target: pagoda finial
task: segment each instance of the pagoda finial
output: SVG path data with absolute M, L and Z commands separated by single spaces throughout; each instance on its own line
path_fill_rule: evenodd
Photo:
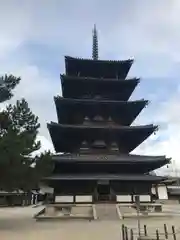
M 92 56 L 93 60 L 98 60 L 98 38 L 96 26 L 94 23 L 93 36 L 93 41 Z

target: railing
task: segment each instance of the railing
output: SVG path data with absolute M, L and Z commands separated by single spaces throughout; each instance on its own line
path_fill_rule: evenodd
M 137 230 L 138 229 L 129 228 L 123 224 L 122 223 L 121 230 L 122 240 L 149 240 L 167 240 L 165 239 L 179 240 L 180 238 L 180 227 L 179 229 L 175 229 L 175 226 L 172 225 L 169 229 L 167 226 L 167 224 L 164 224 L 163 227 L 163 231 L 158 229 L 148 229 L 147 225 L 144 225 L 142 229 L 141 227 L 139 234 Z

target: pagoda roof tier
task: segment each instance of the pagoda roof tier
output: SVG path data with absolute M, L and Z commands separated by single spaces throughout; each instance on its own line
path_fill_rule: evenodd
M 66 125 L 54 123 L 49 123 L 48 127 L 54 147 L 57 152 L 77 152 L 82 145 L 84 141 L 91 143 L 98 140 L 108 142 L 112 142 L 110 143 L 116 142 L 118 146 L 121 153 L 128 153 L 135 149 L 139 145 L 153 133 L 157 130 L 157 126 L 152 125 L 138 126 L 111 126 L 107 125 L 103 126 L 99 125 L 95 126 L 95 125 L 90 126 L 84 125 Z
M 101 162 L 108 162 L 112 163 L 119 162 L 123 163 L 132 162 L 132 163 L 137 162 L 143 163 L 144 162 L 152 162 L 163 161 L 167 161 L 168 164 L 171 159 L 172 158 L 166 158 L 166 156 L 165 155 L 155 156 L 144 155 L 130 154 L 106 154 L 108 155 L 100 154 L 81 154 L 69 153 L 65 153 L 63 154 L 56 154 L 52 156 L 52 160 L 54 161 L 61 162 Z
M 101 180 L 120 181 L 130 182 L 134 181 L 139 182 L 150 182 L 152 183 L 161 182 L 167 179 L 167 177 L 157 176 L 155 176 L 147 174 L 124 174 L 56 174 L 58 175 L 53 175 L 45 178 L 45 180 L 54 181 L 59 181 L 63 180 L 72 181 L 81 180 L 81 181 L 85 180 L 89 180 L 93 181 L 93 180 L 97 181 Z
M 169 163 L 171 159 L 164 156 L 154 156 L 156 157 L 150 156 L 128 155 L 120 154 L 115 155 L 109 154 L 105 155 L 99 154 L 100 155 L 90 154 L 62 154 L 60 155 L 55 155 L 51 158 L 54 161 L 55 165 L 54 173 L 73 173 L 71 174 L 84 173 L 123 173 L 142 174 L 147 173 L 163 166 Z
M 113 79 L 109 79 L 82 77 L 76 77 L 64 75 L 61 75 L 62 93 L 63 97 L 70 98 L 91 98 L 99 96 L 106 99 L 118 100 L 122 100 L 127 101 L 133 92 L 140 80 L 139 78 L 134 78 L 125 80 Z
M 123 101 L 91 99 L 74 99 L 58 97 L 55 97 L 55 102 L 57 113 L 59 123 L 72 124 L 77 123 L 75 124 L 80 124 L 84 122 L 85 117 L 92 119 L 97 116 L 101 116 L 103 120 L 107 120 L 110 118 L 116 123 L 123 125 L 130 125 L 148 103 L 149 102 L 144 100 L 134 101 Z
M 122 61 L 118 61 L 100 60 L 88 59 L 76 58 L 68 56 L 65 56 L 65 64 L 66 74 L 72 76 L 96 77 L 111 78 L 118 78 L 125 79 L 132 65 L 133 61 L 134 60 L 130 59 Z

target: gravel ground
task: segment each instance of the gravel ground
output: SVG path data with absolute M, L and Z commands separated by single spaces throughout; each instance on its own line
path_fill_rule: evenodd
M 121 225 L 123 222 L 119 220 L 112 221 L 106 220 L 97 221 L 75 220 L 60 221 L 50 222 L 37 222 L 32 218 L 34 214 L 41 210 L 41 207 L 36 208 L 28 207 L 23 208 L 0 208 L 0 240 L 50 240 L 91 240 L 121 240 Z M 163 228 L 163 224 L 166 223 L 169 225 L 169 230 L 171 225 L 175 225 L 177 229 L 180 228 L 180 217 L 174 217 L 170 218 L 152 218 L 141 220 L 141 225 L 147 224 L 149 233 L 154 233 L 156 228 L 159 228 L 162 233 Z M 124 221 L 124 222 L 129 228 L 133 228 L 136 233 L 137 221 L 133 219 L 129 219 Z M 180 239 L 180 235 L 178 235 L 177 239 Z

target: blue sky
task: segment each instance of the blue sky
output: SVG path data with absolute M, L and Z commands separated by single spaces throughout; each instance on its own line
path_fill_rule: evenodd
M 87 58 L 91 57 L 92 47 L 92 29 L 95 22 L 97 26 L 99 39 L 99 55 L 101 59 L 124 59 L 133 57 L 135 62 L 128 76 L 141 77 L 141 82 L 133 94 L 132 99 L 144 98 L 151 101 L 149 105 L 136 120 L 135 124 L 155 123 L 160 124 L 160 129 L 156 135 L 141 145 L 135 152 L 146 154 L 166 154 L 172 157 L 180 167 L 179 153 L 180 131 L 180 97 L 179 93 L 180 89 L 180 0 L 153 0 L 149 1 L 143 0 L 116 0 L 112 1 L 108 0 L 78 0 L 74 1 L 66 0 L 33 0 L 29 1 L 17 0 L 1 0 L 0 17 L 1 36 L 0 41 L 0 74 L 9 73 L 22 76 L 22 82 L 15 91 L 15 96 L 11 102 L 23 97 L 27 99 L 33 111 L 38 115 L 41 125 L 40 136 L 44 148 L 52 148 L 46 125 L 50 121 L 56 121 L 56 114 L 53 101 L 53 96 L 61 93 L 59 75 L 64 72 L 64 55 L 68 55 Z

